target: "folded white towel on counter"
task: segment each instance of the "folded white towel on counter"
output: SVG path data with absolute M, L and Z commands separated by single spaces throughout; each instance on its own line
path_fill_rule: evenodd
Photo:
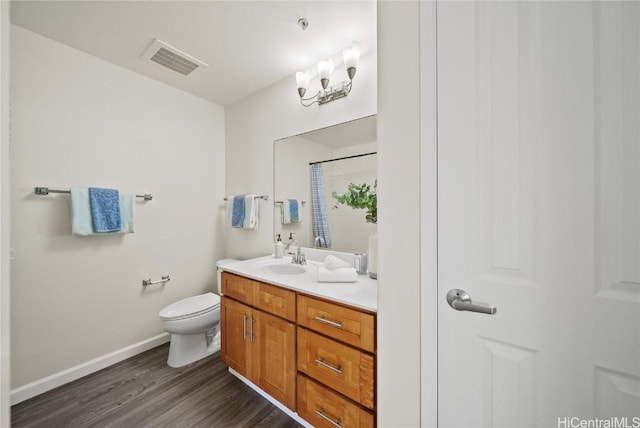
M 358 278 L 357 272 L 354 268 L 350 267 L 344 267 L 333 269 L 328 269 L 324 267 L 319 267 L 318 272 L 318 282 L 356 282 Z
M 347 262 L 335 256 L 331 255 L 330 255 L 325 258 L 324 263 L 325 267 L 330 270 L 332 270 L 340 268 L 353 268 L 353 266 Z

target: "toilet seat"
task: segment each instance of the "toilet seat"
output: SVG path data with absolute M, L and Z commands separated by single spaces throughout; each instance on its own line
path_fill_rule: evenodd
M 190 318 L 206 314 L 217 309 L 220 305 L 220 297 L 213 293 L 209 292 L 204 294 L 191 297 L 184 299 L 169 305 L 162 309 L 159 313 L 159 317 L 165 321 L 171 321 Z

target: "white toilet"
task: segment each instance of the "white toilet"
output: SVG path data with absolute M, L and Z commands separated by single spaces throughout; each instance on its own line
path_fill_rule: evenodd
M 171 334 L 170 347 L 167 364 L 171 367 L 180 367 L 197 361 L 220 350 L 220 336 L 219 332 L 220 310 L 220 296 L 211 292 L 183 299 L 167 306 L 158 313 L 161 318 L 164 330 Z M 220 284 L 221 271 L 224 266 L 237 260 L 225 259 L 217 262 L 217 284 Z

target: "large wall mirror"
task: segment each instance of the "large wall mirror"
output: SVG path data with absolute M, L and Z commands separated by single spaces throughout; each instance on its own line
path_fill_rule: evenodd
M 365 209 L 353 209 L 346 205 L 336 204 L 334 193 L 344 193 L 350 183 L 358 184 L 366 183 L 373 187 L 377 179 L 377 151 L 376 116 L 370 116 L 360 119 L 274 141 L 274 156 L 275 234 L 280 234 L 286 246 L 291 232 L 302 246 L 321 248 L 354 253 L 367 251 L 368 238 L 375 230 L 375 225 L 365 221 Z

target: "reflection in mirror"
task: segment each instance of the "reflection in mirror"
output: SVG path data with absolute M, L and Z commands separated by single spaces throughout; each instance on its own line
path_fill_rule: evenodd
M 366 210 L 353 209 L 345 205 L 338 205 L 332 194 L 345 192 L 350 183 L 360 184 L 367 183 L 373 186 L 377 178 L 377 155 L 376 120 L 375 115 L 276 141 L 274 145 L 274 156 L 275 234 L 280 234 L 285 245 L 289 240 L 290 233 L 304 247 L 318 247 L 347 252 L 367 252 L 368 236 L 375 232 L 376 226 L 365 221 Z

